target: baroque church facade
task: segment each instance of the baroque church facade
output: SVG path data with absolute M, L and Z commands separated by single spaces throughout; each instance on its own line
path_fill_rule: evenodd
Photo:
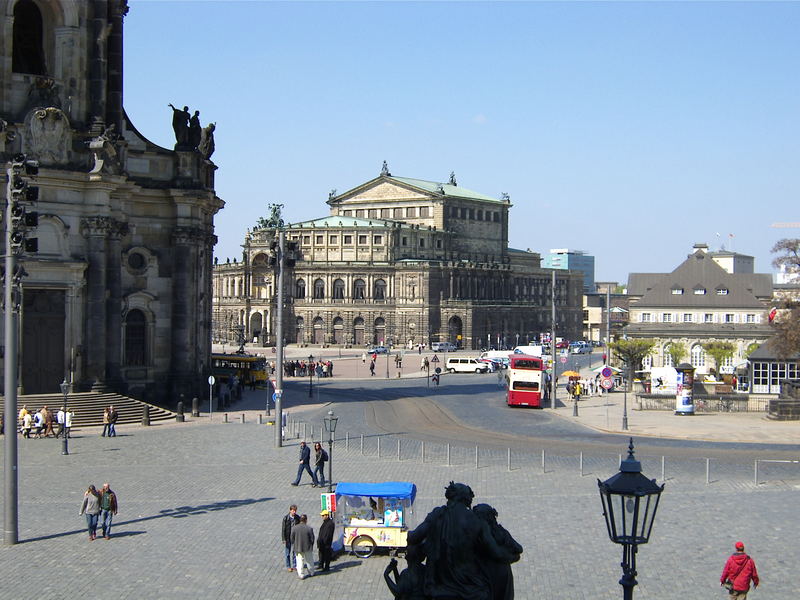
M 508 222 L 511 203 L 507 195 L 496 199 L 458 186 L 453 174 L 447 183 L 391 176 L 385 163 L 379 176 L 342 194 L 330 193 L 328 217 L 283 225 L 292 260 L 284 273 L 284 341 L 304 345 L 366 346 L 382 344 L 409 347 L 445 340 L 467 349 L 526 343 L 551 330 L 552 270 L 540 267 L 540 254 L 508 248 Z M 266 345 L 276 344 L 276 278 L 271 259 L 277 234 L 277 218 L 248 230 L 244 238 L 242 259 L 214 265 L 214 338 L 218 341 L 234 341 L 234 332 L 243 332 L 244 339 Z M 582 282 L 580 272 L 555 271 L 556 335 L 576 340 L 582 328 Z
M 169 402 L 183 392 L 188 397 L 203 392 L 210 356 L 212 251 L 214 246 L 213 217 L 225 204 L 214 192 L 213 125 L 198 132 L 199 121 L 190 127 L 187 113 L 174 109 L 173 118 L 177 144 L 173 149 L 157 146 L 138 132 L 125 113 L 123 102 L 123 20 L 128 11 L 127 0 L 0 0 L 3 51 L 0 69 L 0 155 L 6 164 L 19 154 L 38 162 L 38 227 L 28 234 L 38 238 L 38 252 L 19 257 L 25 271 L 19 305 L 14 307 L 19 329 L 19 388 L 22 393 L 56 392 L 64 379 L 77 391 L 109 389 L 143 399 Z

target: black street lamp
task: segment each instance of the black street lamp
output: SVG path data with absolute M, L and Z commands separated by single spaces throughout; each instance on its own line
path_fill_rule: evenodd
M 313 378 L 314 370 L 312 364 L 313 359 L 314 359 L 313 355 L 309 355 L 307 365 L 307 369 L 309 373 L 309 398 L 313 398 Z
M 623 545 L 623 558 L 622 563 L 623 575 L 619 582 L 624 591 L 623 600 L 632 600 L 634 587 L 637 583 L 636 578 L 636 555 L 638 545 L 648 543 L 661 494 L 665 485 L 658 486 L 655 481 L 647 478 L 641 473 L 641 463 L 635 459 L 633 441 L 630 437 L 628 457 L 620 463 L 620 472 L 603 482 L 597 479 L 603 507 L 603 512 L 611 542 Z
M 61 430 L 62 440 L 62 455 L 69 455 L 68 446 L 68 431 L 67 426 L 68 422 L 67 403 L 67 399 L 70 387 L 65 378 L 63 382 L 60 384 L 60 388 L 63 395 L 63 406 L 62 410 L 63 416 L 63 421 Z
M 338 418 L 331 409 L 324 418 L 324 425 L 326 430 L 329 434 L 329 461 L 328 484 L 328 493 L 332 493 L 332 450 L 335 432 L 338 421 Z

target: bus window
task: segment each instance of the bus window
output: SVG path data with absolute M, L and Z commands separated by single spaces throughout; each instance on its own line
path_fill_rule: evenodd
M 515 380 L 513 383 L 513 390 L 539 391 L 539 382 L 533 381 L 525 381 Z

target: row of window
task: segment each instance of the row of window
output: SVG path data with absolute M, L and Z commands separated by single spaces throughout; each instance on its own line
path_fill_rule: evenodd
M 343 246 L 348 246 L 353 245 L 354 236 L 351 234 L 345 234 L 341 236 Z M 376 234 L 372 236 L 372 245 L 375 246 L 383 245 L 385 236 Z M 369 243 L 369 236 L 365 234 L 361 234 L 357 236 L 357 242 L 359 246 L 366 245 Z M 337 234 L 328 234 L 328 245 L 338 245 L 340 236 Z M 314 242 L 317 246 L 321 246 L 325 244 L 325 234 L 318 234 L 314 236 Z M 311 245 L 311 235 L 304 235 L 302 238 L 302 244 L 306 246 Z M 401 246 L 409 246 L 409 238 L 404 235 L 401 239 Z M 419 238 L 418 245 L 421 249 L 426 247 L 426 238 Z M 436 240 L 436 248 L 442 249 L 442 240 Z
M 365 300 L 367 287 L 364 279 L 357 279 L 353 282 L 351 298 L 357 300 Z M 373 283 L 372 294 L 372 299 L 377 300 L 386 300 L 386 282 L 382 279 L 378 279 Z M 337 279 L 333 282 L 332 295 L 332 299 L 345 299 L 345 282 L 341 279 Z M 313 282 L 313 299 L 325 299 L 325 281 L 319 278 Z M 298 279 L 295 284 L 295 298 L 303 300 L 306 296 L 306 282 L 302 279 Z
M 705 295 L 707 292 L 706 288 L 699 285 L 693 288 L 693 295 Z M 727 288 L 720 286 L 715 289 L 716 295 L 727 295 L 729 291 Z M 680 287 L 673 287 L 671 291 L 672 295 L 684 295 L 684 289 Z
M 448 213 L 451 218 L 455 218 L 467 220 L 500 222 L 500 212 L 464 207 L 459 207 L 451 206 Z
M 706 353 L 701 344 L 697 343 L 690 348 L 690 362 L 693 367 L 697 368 L 706 366 Z M 662 347 L 662 364 L 666 367 L 674 367 L 671 355 L 668 352 L 670 344 L 668 343 Z M 642 362 L 644 370 L 652 368 L 652 355 L 648 355 Z M 721 367 L 731 367 L 734 363 L 734 357 L 729 357 L 724 359 Z
M 648 312 L 644 312 L 640 314 L 640 322 L 646 323 L 653 322 L 658 322 L 669 323 L 674 322 L 693 323 L 695 322 L 710 323 L 720 322 L 725 323 L 735 323 L 739 322 L 750 323 L 760 323 L 760 315 L 753 313 L 748 313 L 744 315 L 739 315 L 735 313 L 725 313 L 718 315 L 714 313 L 703 313 L 702 318 L 694 313 L 687 313 L 677 314 L 664 312 L 660 314 L 660 318 L 657 319 L 658 315 Z
M 376 209 L 346 209 L 342 211 L 342 216 L 348 217 L 365 218 L 397 219 L 412 218 L 427 218 L 431 216 L 430 207 L 423 206 L 421 207 L 386 208 Z

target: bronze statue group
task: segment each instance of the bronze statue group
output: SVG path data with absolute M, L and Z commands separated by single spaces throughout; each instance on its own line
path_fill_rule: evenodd
M 392 559 L 384 574 L 385 581 L 394 597 L 399 600 L 457 599 L 480 600 L 510 600 L 514 598 L 513 576 L 510 564 L 519 561 L 523 548 L 497 520 L 497 511 L 487 503 L 471 507 L 474 494 L 469 486 L 451 481 L 444 493 L 448 503 L 431 511 L 421 525 L 408 533 L 406 554 L 407 568 L 398 574 L 396 559 Z

